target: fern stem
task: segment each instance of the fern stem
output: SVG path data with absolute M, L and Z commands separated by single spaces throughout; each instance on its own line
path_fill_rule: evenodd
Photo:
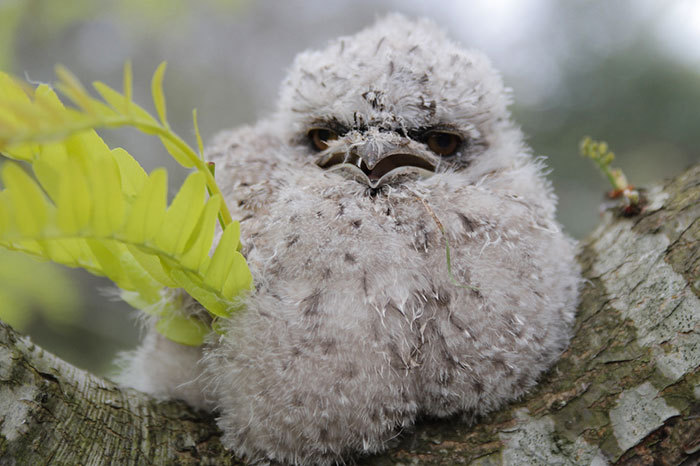
M 626 188 L 626 186 L 622 186 L 619 182 L 618 178 L 615 176 L 609 166 L 609 165 L 605 164 L 600 161 L 596 161 L 596 162 L 600 169 L 607 178 L 615 190 L 622 190 Z

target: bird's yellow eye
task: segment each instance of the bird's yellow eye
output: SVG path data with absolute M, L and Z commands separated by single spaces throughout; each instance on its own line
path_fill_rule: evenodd
M 435 131 L 429 133 L 426 139 L 426 142 L 428 146 L 432 151 L 441 156 L 449 156 L 455 153 L 462 143 L 462 139 L 457 135 L 452 133 Z
M 313 146 L 316 150 L 321 151 L 328 149 L 328 141 L 335 140 L 338 138 L 337 134 L 333 131 L 328 129 L 320 128 L 311 129 L 308 133 L 308 136 Z

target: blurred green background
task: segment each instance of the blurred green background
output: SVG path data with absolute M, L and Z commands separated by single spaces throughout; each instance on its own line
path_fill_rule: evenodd
M 63 63 L 86 83 L 97 79 L 119 87 L 123 62 L 133 61 L 136 102 L 150 103 L 149 78 L 161 60 L 169 61 L 165 87 L 169 118 L 176 131 L 192 141 L 191 109 L 197 107 L 205 141 L 220 130 L 255 121 L 273 109 L 279 84 L 296 53 L 310 47 L 322 47 L 329 39 L 359 30 L 384 12 L 399 11 L 411 16 L 428 16 L 444 27 L 460 43 L 487 52 L 514 92 L 514 113 L 536 153 L 547 156 L 559 202 L 559 219 L 574 237 L 583 238 L 597 223 L 606 183 L 589 162 L 578 156 L 578 143 L 584 135 L 606 140 L 618 156 L 615 165 L 622 167 L 633 184 L 640 186 L 676 174 L 700 158 L 700 2 L 689 0 L 664 1 L 644 0 L 591 1 L 519 0 L 440 1 L 396 0 L 258 0 L 0 0 L 0 68 L 35 82 L 53 82 L 53 65 Z M 0 253 L 0 314 L 43 346 L 74 363 L 101 374 L 110 373 L 115 352 L 134 347 L 139 337 L 133 313 L 115 298 L 109 283 L 81 272 L 35 263 L 13 254 Z M 125 146 L 148 169 L 165 165 L 172 174 L 171 183 L 178 186 L 186 174 L 169 159 L 156 140 L 127 130 L 101 133 L 111 145 Z

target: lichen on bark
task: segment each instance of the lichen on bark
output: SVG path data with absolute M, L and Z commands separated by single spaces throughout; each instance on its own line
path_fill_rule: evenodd
M 608 212 L 597 229 L 581 245 L 579 259 L 586 279 L 571 344 L 554 367 L 544 375 L 535 390 L 526 397 L 468 425 L 457 419 L 422 419 L 411 432 L 404 432 L 384 455 L 356 459 L 359 464 L 593 464 L 617 463 L 624 464 L 689 464 L 700 459 L 700 189 L 700 164 L 665 184 L 648 190 L 649 206 L 641 215 L 625 219 Z M 174 401 L 159 401 L 78 370 L 32 344 L 5 325 L 0 325 L 0 463 L 105 464 L 239 464 L 234 455 L 223 448 L 213 418 Z

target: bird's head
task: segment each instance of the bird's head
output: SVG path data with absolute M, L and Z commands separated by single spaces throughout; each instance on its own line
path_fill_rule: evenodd
M 522 152 L 520 131 L 512 125 L 507 107 L 510 99 L 499 75 L 481 53 L 464 50 L 448 39 L 432 22 L 425 20 L 410 20 L 400 15 L 391 15 L 353 36 L 338 38 L 321 51 L 308 51 L 299 55 L 282 87 L 280 103 L 276 116 L 282 122 L 289 140 L 303 159 L 324 169 L 351 177 L 374 188 L 451 171 L 469 171 L 474 178 L 513 162 L 503 155 Z

